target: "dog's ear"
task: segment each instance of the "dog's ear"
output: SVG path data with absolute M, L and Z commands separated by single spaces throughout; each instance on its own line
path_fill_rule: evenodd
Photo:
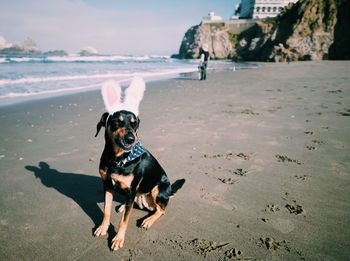
M 97 132 L 96 132 L 95 136 L 96 138 L 99 133 L 101 128 L 105 126 L 106 126 L 107 122 L 107 119 L 109 115 L 110 114 L 106 112 L 106 113 L 103 114 L 100 120 L 97 124 Z
M 101 92 L 106 110 L 111 114 L 112 114 L 117 111 L 122 109 L 121 96 L 121 89 L 119 83 L 115 81 L 106 81 L 102 86 Z

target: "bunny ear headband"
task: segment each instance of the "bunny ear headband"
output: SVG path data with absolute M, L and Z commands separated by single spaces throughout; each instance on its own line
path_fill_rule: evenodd
M 145 89 L 145 84 L 144 80 L 140 77 L 135 77 L 132 81 L 129 87 L 125 90 L 124 94 L 124 98 L 122 100 L 122 93 L 121 88 L 118 82 L 114 81 L 108 81 L 103 84 L 102 89 L 102 95 L 106 110 L 111 115 L 118 111 L 123 110 L 129 111 L 133 113 L 138 117 L 139 109 L 139 105 L 143 97 Z

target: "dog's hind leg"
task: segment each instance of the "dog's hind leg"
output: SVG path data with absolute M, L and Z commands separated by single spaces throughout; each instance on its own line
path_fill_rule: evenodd
M 156 210 L 151 216 L 147 218 L 142 222 L 141 227 L 145 229 L 149 229 L 157 219 L 159 219 L 163 214 L 164 216 L 165 211 L 158 205 L 157 204 Z
M 156 187 L 153 188 L 150 196 L 152 197 L 153 203 L 155 206 L 155 211 L 151 216 L 147 218 L 142 222 L 141 227 L 147 229 L 151 227 L 155 221 L 161 217 L 165 212 L 165 205 L 163 208 L 158 204 L 156 203 L 156 199 L 159 193 L 159 189 L 157 185 Z
M 98 236 L 102 236 L 106 235 L 108 229 L 110 225 L 110 219 L 112 206 L 113 198 L 113 194 L 111 191 L 107 190 L 106 189 L 105 195 L 104 214 L 103 220 L 100 226 L 95 230 L 94 235 L 98 237 Z

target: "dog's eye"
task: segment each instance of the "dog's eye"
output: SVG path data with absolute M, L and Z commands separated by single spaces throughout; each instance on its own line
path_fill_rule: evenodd
M 132 128 L 136 128 L 137 124 L 136 122 L 130 122 L 130 124 Z
M 125 125 L 125 121 L 120 119 L 118 119 L 118 126 L 120 127 L 124 127 Z

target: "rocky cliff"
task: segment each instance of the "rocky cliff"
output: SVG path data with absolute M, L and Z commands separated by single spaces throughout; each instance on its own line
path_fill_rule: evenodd
M 228 27 L 223 23 L 205 23 L 191 27 L 187 32 L 186 32 L 181 44 L 180 48 L 179 53 L 180 58 L 198 58 L 199 56 L 200 49 L 203 44 L 207 44 L 209 47 L 209 52 L 212 59 L 226 59 L 232 57 L 234 53 L 234 49 L 232 45 L 228 31 Z
M 349 13 L 341 9 L 346 5 L 349 6 L 346 0 L 300 0 L 296 4 L 288 6 L 284 13 L 275 20 L 270 20 L 258 22 L 254 27 L 241 34 L 237 46 L 237 55 L 246 60 L 273 61 L 277 62 L 288 60 L 320 60 L 332 58 L 338 59 L 343 56 L 340 46 L 338 46 L 339 41 L 344 41 L 344 35 L 346 31 L 349 36 Z M 344 43 L 339 44 L 344 47 Z
M 338 1 L 338 7 L 337 22 L 334 29 L 334 43 L 330 46 L 329 55 L 329 59 L 342 60 L 350 60 L 350 1 L 346 0 L 341 0 L 343 1 Z
M 216 24 L 207 23 L 195 26 L 189 29 L 186 33 L 182 41 L 179 54 L 180 58 L 198 58 L 199 50 L 203 43 L 209 43 L 211 58 L 219 59 L 232 58 L 250 61 L 273 61 L 277 62 L 289 59 L 294 61 L 303 60 L 344 59 L 350 59 L 350 0 L 299 0 L 297 3 L 289 5 L 279 17 L 257 21 L 254 26 L 239 34 L 231 33 L 226 23 Z

